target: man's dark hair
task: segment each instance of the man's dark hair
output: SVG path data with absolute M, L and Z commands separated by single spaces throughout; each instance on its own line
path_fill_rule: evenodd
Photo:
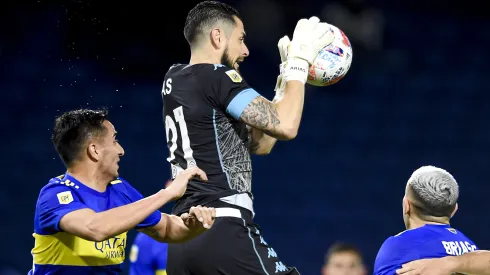
M 325 256 L 325 263 L 328 263 L 332 256 L 339 253 L 349 252 L 357 255 L 361 261 L 362 263 L 363 258 L 362 254 L 359 248 L 353 245 L 345 243 L 337 242 L 330 246 Z
M 215 1 L 205 1 L 198 4 L 191 10 L 190 10 L 186 19 L 184 30 L 184 35 L 186 39 L 191 46 L 195 45 L 200 35 L 205 29 L 208 25 L 214 24 L 220 20 L 222 20 L 235 26 L 235 21 L 233 16 L 240 18 L 238 11 L 229 5 L 227 4 Z
M 98 137 L 104 134 L 107 130 L 102 123 L 107 120 L 108 110 L 104 109 L 97 110 L 85 109 L 67 111 L 56 118 L 52 135 L 52 141 L 61 159 L 68 168 L 80 155 L 86 144 L 91 138 Z

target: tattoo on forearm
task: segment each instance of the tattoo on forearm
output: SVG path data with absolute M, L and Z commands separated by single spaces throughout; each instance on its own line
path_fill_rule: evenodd
M 253 126 L 258 128 L 268 134 L 272 133 L 276 133 L 279 131 L 278 126 L 280 122 L 276 108 L 272 103 L 268 101 L 261 97 L 258 97 L 253 100 L 243 112 L 241 116 L 242 120 Z

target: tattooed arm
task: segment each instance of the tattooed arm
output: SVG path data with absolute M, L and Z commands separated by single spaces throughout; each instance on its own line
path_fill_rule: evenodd
M 250 152 L 257 155 L 268 155 L 276 143 L 277 139 L 271 136 L 266 134 L 262 131 L 247 125 L 247 129 L 249 134 L 249 144 Z M 276 104 L 277 102 L 275 97 L 272 103 Z
M 252 100 L 242 113 L 240 120 L 256 130 L 250 131 L 253 136 L 253 131 L 259 130 L 269 136 L 281 140 L 290 140 L 296 137 L 301 119 L 303 109 L 304 97 L 304 85 L 299 81 L 287 81 L 283 99 L 277 103 L 273 103 L 261 96 L 259 96 Z M 255 139 L 252 137 L 251 148 L 257 150 L 260 146 L 258 141 L 262 139 L 260 134 L 255 134 Z M 275 141 L 271 144 L 274 145 Z

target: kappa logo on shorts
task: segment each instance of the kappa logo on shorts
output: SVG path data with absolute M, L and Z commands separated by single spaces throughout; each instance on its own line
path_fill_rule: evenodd
M 71 191 L 65 191 L 57 194 L 57 197 L 60 204 L 68 204 L 72 202 L 73 201 L 73 197 Z
M 238 83 L 242 82 L 242 77 L 234 70 L 230 70 L 225 72 L 230 78 L 233 82 Z
M 288 270 L 286 266 L 281 262 L 277 262 L 275 263 L 276 267 L 275 273 L 282 272 L 284 272 Z

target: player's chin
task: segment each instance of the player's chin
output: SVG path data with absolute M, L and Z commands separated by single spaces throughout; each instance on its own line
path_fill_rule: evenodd
M 119 171 L 118 173 L 119 167 L 119 166 L 120 165 L 116 164 L 113 170 L 113 175 L 114 177 L 118 177 L 119 175 Z

